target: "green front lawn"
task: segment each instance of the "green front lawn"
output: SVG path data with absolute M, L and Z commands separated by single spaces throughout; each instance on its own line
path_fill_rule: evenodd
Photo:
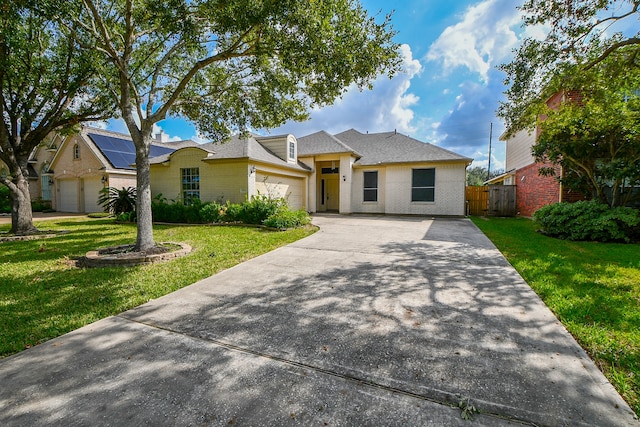
M 533 221 L 522 218 L 476 218 L 471 219 L 493 242 L 583 347 L 635 412 L 640 416 L 640 245 L 565 241 L 545 236 L 536 232 L 536 226 Z
M 74 260 L 92 249 L 135 242 L 135 225 L 114 224 L 113 219 L 65 219 L 57 221 L 36 223 L 40 229 L 69 230 L 69 234 L 53 238 L 27 241 L 0 242 L 0 357 L 7 356 L 105 317 L 119 313 L 164 295 L 244 261 L 314 233 L 312 227 L 279 232 L 243 227 L 175 226 L 154 226 L 155 241 L 174 241 L 189 243 L 195 249 L 190 255 L 164 263 L 133 267 L 82 269 L 75 267 Z M 0 224 L 0 232 L 7 232 L 11 226 Z

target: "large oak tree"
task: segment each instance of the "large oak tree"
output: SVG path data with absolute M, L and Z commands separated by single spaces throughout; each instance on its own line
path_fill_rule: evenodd
M 12 225 L 11 232 L 18 234 L 29 234 L 37 231 L 33 224 L 28 179 L 28 160 L 33 150 L 53 132 L 64 132 L 84 121 L 92 121 L 106 116 L 108 109 L 104 99 L 94 90 L 91 81 L 97 72 L 95 51 L 80 47 L 79 33 L 56 25 L 53 16 L 65 8 L 60 2 L 16 0 L 1 2 L 0 7 L 0 117 L 0 160 L 6 164 L 9 170 L 8 176 L 0 177 L 0 183 L 10 188 Z
M 184 116 L 194 122 L 200 131 L 217 139 L 230 133 L 277 126 L 289 119 L 306 119 L 310 107 L 331 103 L 351 85 L 365 88 L 381 73 L 393 73 L 400 64 L 388 16 L 376 19 L 368 14 L 356 0 L 107 0 L 82 0 L 76 15 L 68 15 L 70 28 L 79 28 L 92 37 L 107 64 L 103 75 L 136 146 L 137 194 L 137 250 L 145 250 L 155 245 L 152 230 L 149 155 L 153 125 L 169 116 Z

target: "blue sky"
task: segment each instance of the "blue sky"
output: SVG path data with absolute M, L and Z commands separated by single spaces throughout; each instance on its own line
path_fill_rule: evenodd
M 350 90 L 332 106 L 312 111 L 310 120 L 302 123 L 289 123 L 276 129 L 258 131 L 264 134 L 293 133 L 297 138 L 320 130 L 336 133 L 352 128 L 362 132 L 379 132 L 396 130 L 422 141 L 431 143 L 475 159 L 474 166 L 487 166 L 491 122 L 493 127 L 491 170 L 504 168 L 504 142 L 497 140 L 505 127 L 495 116 L 499 100 L 503 100 L 503 84 L 504 74 L 496 69 L 497 65 L 510 60 L 513 50 L 524 36 L 517 7 L 522 0 L 459 0 L 444 2 L 429 0 L 404 0 L 398 3 L 384 0 L 360 0 L 372 15 L 380 12 L 380 19 L 396 4 L 391 22 L 398 33 L 395 40 L 402 45 L 401 52 L 404 59 L 404 72 L 391 79 L 382 76 L 375 81 L 373 91 Z M 200 140 L 194 128 L 181 120 L 165 120 L 157 125 L 173 139 L 189 139 Z M 124 131 L 123 123 L 110 122 L 109 129 Z

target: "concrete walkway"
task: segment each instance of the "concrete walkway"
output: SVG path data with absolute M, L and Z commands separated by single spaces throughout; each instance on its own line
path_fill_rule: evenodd
M 115 317 L 111 317 L 0 361 L 0 425 L 94 425 L 185 425 L 472 426 L 535 425 L 566 426 L 639 426 L 633 413 L 563 327 L 502 256 L 468 219 L 319 216 L 313 219 L 322 229 L 312 236 L 242 264 L 193 285 Z M 459 402 L 477 407 L 473 421 L 463 420 Z

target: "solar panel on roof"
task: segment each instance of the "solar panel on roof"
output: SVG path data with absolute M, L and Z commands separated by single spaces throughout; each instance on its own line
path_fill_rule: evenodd
M 135 169 L 135 160 L 136 154 L 134 142 L 127 139 L 104 135 L 99 134 L 89 133 L 89 136 L 98 148 L 111 164 L 113 167 L 121 169 Z M 175 151 L 175 149 L 168 147 L 164 147 L 156 145 L 152 145 L 150 149 L 150 157 L 154 157 Z

